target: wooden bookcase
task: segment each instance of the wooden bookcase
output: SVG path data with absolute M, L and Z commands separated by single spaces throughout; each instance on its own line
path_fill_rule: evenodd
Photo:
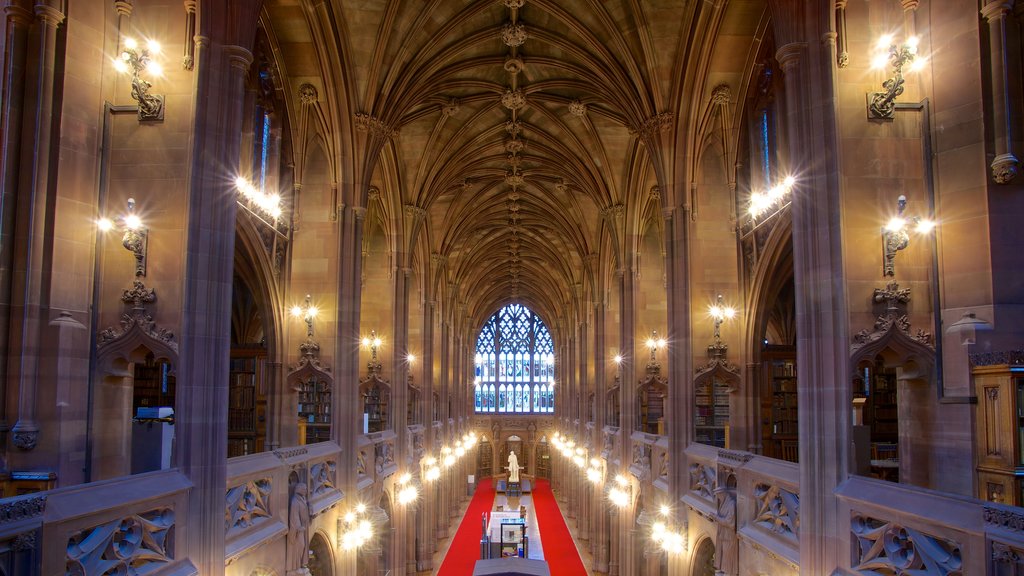
M 797 374 L 795 348 L 788 346 L 765 346 L 762 355 L 762 369 L 764 377 L 762 400 L 762 431 L 765 455 L 780 459 L 796 462 L 798 458 L 798 429 Z
M 328 381 L 312 376 L 300 382 L 297 394 L 298 406 L 298 418 L 303 423 L 305 432 L 300 439 L 304 444 L 311 444 L 325 441 L 330 439 L 331 416 L 331 398 L 332 392 Z
M 726 383 L 718 378 L 709 377 L 697 382 L 695 390 L 695 442 L 710 445 L 722 448 L 726 448 L 726 431 L 729 424 L 730 409 L 729 402 L 729 391 Z
M 265 349 L 261 347 L 233 349 L 231 353 L 229 380 L 228 419 L 228 457 L 240 456 L 264 451 L 266 428 Z
M 132 417 L 137 416 L 139 408 L 175 407 L 175 379 L 170 364 L 164 361 L 155 361 L 152 354 L 148 354 L 145 363 L 135 363 L 134 368 Z
M 972 371 L 978 402 L 975 439 L 978 458 L 977 473 L 978 497 L 983 500 L 1016 506 L 1024 506 L 1024 363 L 975 366 Z M 1016 356 L 1012 361 L 1021 361 Z

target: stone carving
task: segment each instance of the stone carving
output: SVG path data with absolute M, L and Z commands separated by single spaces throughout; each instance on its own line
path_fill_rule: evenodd
M 505 61 L 503 66 L 505 70 L 511 74 L 515 75 L 521 72 L 524 68 L 524 63 L 522 59 L 517 57 L 509 56 Z
M 398 130 L 386 124 L 381 120 L 368 114 L 358 112 L 355 116 L 355 124 L 358 131 L 368 132 L 373 135 L 385 139 L 394 139 L 398 134 Z
M 310 514 L 307 497 L 307 485 L 299 481 L 294 487 L 294 491 L 289 504 L 289 518 L 288 525 L 289 531 L 287 540 L 286 559 L 286 574 L 290 576 L 295 575 L 309 574 L 307 566 L 309 556 L 307 552 L 309 544 L 308 529 L 310 522 Z
M 508 464 L 509 482 L 519 482 L 519 472 L 520 468 L 517 457 L 514 451 L 510 451 L 508 458 Z
M 159 508 L 138 514 L 134 514 L 77 532 L 68 539 L 66 557 L 66 573 L 78 576 L 98 576 L 110 574 L 145 574 L 173 560 L 173 549 L 175 518 L 173 508 Z
M 293 447 L 295 448 L 273 450 L 273 452 L 277 457 L 283 461 L 300 456 L 306 455 L 308 453 L 308 449 L 304 447 Z
M 658 478 L 667 478 L 669 475 L 669 466 L 670 460 L 668 451 L 662 451 L 659 456 L 659 463 Z
M 505 151 L 512 155 L 516 155 L 520 153 L 525 147 L 525 143 L 521 140 L 513 138 L 506 140 L 505 145 Z
M 853 570 L 871 574 L 924 574 L 941 576 L 962 574 L 961 548 L 958 543 L 921 532 L 912 528 L 860 515 L 854 515 L 851 520 L 853 559 Z
M 514 23 L 510 22 L 504 25 L 500 33 L 501 38 L 504 44 L 509 47 L 518 47 L 525 43 L 527 36 L 525 25 L 521 23 Z
M 992 560 L 997 564 L 1005 564 L 1020 565 L 1024 559 L 1024 554 L 1019 550 L 1013 548 L 1006 544 L 998 542 L 992 542 Z
M 639 125 L 629 129 L 630 135 L 637 135 L 644 139 L 649 138 L 661 132 L 666 131 L 671 128 L 674 114 L 670 112 L 664 112 L 655 115 L 645 120 Z
M 523 7 L 525 3 L 525 0 L 504 0 L 505 6 L 510 9 L 518 9 Z
M 1007 350 L 1009 351 L 969 353 L 969 361 L 971 366 L 983 366 L 1007 364 L 1024 364 L 1024 350 Z
M 18 449 L 26 451 L 33 450 L 36 446 L 38 441 L 39 431 L 35 430 L 25 429 L 25 430 L 12 431 L 12 442 Z
M 301 105 L 310 105 L 318 102 L 318 90 L 311 84 L 305 83 L 300 86 L 298 92 Z
M 508 109 L 513 111 L 521 109 L 526 103 L 526 97 L 521 89 L 507 89 L 501 97 L 501 104 Z
M 774 485 L 757 484 L 754 489 L 756 511 L 754 523 L 771 531 L 794 539 L 798 537 L 799 531 L 799 499 L 798 495 Z
M 1012 181 L 1017 175 L 1019 163 L 1013 154 L 1002 154 L 995 157 L 991 163 L 991 167 L 993 179 L 997 184 L 1006 184 Z
M 315 496 L 334 490 L 336 485 L 336 472 L 337 466 L 335 461 L 330 460 L 317 463 L 313 465 L 310 470 L 312 488 L 310 496 Z
M 11 544 L 11 548 L 15 551 L 23 551 L 35 549 L 37 544 L 37 531 L 31 531 L 19 534 L 14 538 Z
M 366 458 L 367 454 L 365 450 L 359 450 L 357 453 L 356 471 L 358 477 L 365 476 L 366 474 Z
M 505 181 L 508 185 L 513 187 L 514 189 L 520 187 L 524 184 L 524 180 L 523 171 L 516 169 L 512 169 L 507 171 L 505 177 Z
M 523 130 L 523 126 L 521 122 L 517 120 L 508 120 L 505 125 L 506 132 L 508 132 L 513 138 L 517 137 L 521 134 Z
M 689 466 L 689 472 L 690 482 L 689 489 L 705 500 L 714 501 L 714 493 L 717 487 L 717 473 L 715 468 L 701 463 L 694 463 Z
M 147 289 L 141 280 L 135 280 L 131 289 L 124 291 L 121 298 L 124 303 L 133 305 L 130 312 L 122 314 L 119 328 L 109 327 L 99 333 L 98 349 L 118 339 L 130 332 L 133 328 L 137 328 L 147 336 L 163 343 L 177 353 L 177 347 L 173 333 L 156 325 L 154 319 L 147 311 L 145 305 L 156 301 L 155 290 Z
M 587 105 L 578 99 L 575 99 L 569 103 L 568 108 L 569 112 L 574 116 L 579 117 L 584 117 L 587 113 Z
M 893 281 L 888 283 L 885 289 L 875 288 L 872 299 L 877 303 L 886 302 L 886 310 L 882 315 L 878 316 L 871 331 L 863 329 L 854 336 L 854 343 L 851 347 L 851 351 L 855 352 L 861 348 L 884 337 L 892 330 L 896 330 L 912 340 L 933 349 L 932 335 L 919 329 L 914 335 L 910 334 L 910 324 L 906 314 L 901 312 L 900 307 L 905 305 L 910 299 L 910 289 L 900 289 L 897 282 Z
M 269 508 L 270 496 L 272 492 L 272 483 L 270 478 L 249 481 L 244 484 L 229 489 L 226 494 L 225 519 L 225 533 L 244 529 L 253 525 L 262 518 L 270 518 L 271 514 Z
M 712 90 L 711 101 L 712 105 L 724 105 L 731 102 L 731 88 L 726 84 L 719 84 Z
M 46 496 L 44 495 L 27 498 L 10 500 L 0 503 L 0 525 L 19 521 L 42 515 L 45 509 Z
M 1004 529 L 1016 532 L 1024 532 L 1024 514 L 1019 513 L 1008 509 L 988 506 L 983 507 L 983 518 L 985 523 L 997 526 Z
M 452 117 L 458 113 L 460 109 L 460 101 L 455 97 L 450 97 L 447 103 L 443 104 L 441 108 L 442 115 L 446 117 Z
M 715 490 L 717 498 L 716 525 L 716 537 L 714 561 L 717 575 L 730 576 L 737 574 L 738 568 L 738 538 L 736 532 L 736 498 L 733 490 L 722 487 Z

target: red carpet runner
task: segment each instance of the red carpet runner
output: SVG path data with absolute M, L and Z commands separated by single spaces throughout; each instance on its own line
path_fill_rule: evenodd
M 480 557 L 481 521 L 481 515 L 486 512 L 490 512 L 494 502 L 495 492 L 491 478 L 481 479 L 478 484 L 474 495 L 454 537 L 437 574 L 441 576 L 471 576 L 475 563 Z
M 581 560 L 574 542 L 568 529 L 552 492 L 548 481 L 542 479 L 536 481 L 532 494 L 542 542 L 544 556 L 549 565 L 551 576 L 587 576 L 587 572 Z

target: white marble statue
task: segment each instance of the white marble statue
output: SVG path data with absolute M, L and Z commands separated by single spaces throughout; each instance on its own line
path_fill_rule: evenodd
M 508 459 L 509 482 L 520 482 L 519 474 L 520 466 L 519 466 L 517 457 L 514 451 L 510 451 Z

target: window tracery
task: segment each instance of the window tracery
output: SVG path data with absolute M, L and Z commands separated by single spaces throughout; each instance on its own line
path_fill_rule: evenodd
M 543 321 L 525 306 L 514 304 L 504 307 L 492 316 L 480 331 L 476 351 L 476 380 L 474 396 L 476 413 L 552 413 L 554 409 L 554 364 L 553 343 L 549 332 Z

